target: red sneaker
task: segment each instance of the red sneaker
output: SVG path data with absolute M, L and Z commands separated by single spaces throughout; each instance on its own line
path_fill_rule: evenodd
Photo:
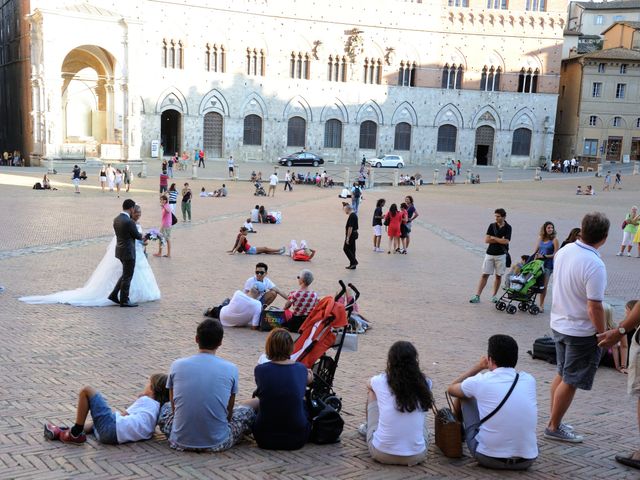
M 61 431 L 59 435 L 59 440 L 66 444 L 81 444 L 86 442 L 86 436 L 84 432 L 76 437 L 71 434 L 71 430 L 67 429 L 68 430 Z
M 58 440 L 62 432 L 68 430 L 68 427 L 59 427 L 50 423 L 45 423 L 44 428 L 44 435 L 47 439 L 52 440 Z

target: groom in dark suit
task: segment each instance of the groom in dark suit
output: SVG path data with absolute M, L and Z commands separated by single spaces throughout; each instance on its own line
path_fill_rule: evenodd
M 142 240 L 142 236 L 138 230 L 132 217 L 135 207 L 135 202 L 131 199 L 126 199 L 123 203 L 123 211 L 113 220 L 113 225 L 116 236 L 116 242 L 115 255 L 121 262 L 123 266 L 123 273 L 108 298 L 115 303 L 119 303 L 121 307 L 137 307 L 138 305 L 129 301 L 129 291 L 132 278 L 134 273 L 136 256 L 135 244 L 135 240 Z M 118 292 L 120 293 L 119 299 Z

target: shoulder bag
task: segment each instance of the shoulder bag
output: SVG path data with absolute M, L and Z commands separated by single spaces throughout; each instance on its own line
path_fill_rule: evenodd
M 502 407 L 506 402 L 512 393 L 519 379 L 519 373 L 517 373 L 512 384 L 506 395 L 494 410 L 479 421 L 475 427 L 476 435 L 479 430 L 480 426 L 494 416 Z

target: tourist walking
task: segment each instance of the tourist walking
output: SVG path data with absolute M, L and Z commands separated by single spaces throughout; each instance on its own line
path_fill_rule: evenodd
M 288 187 L 289 191 L 292 191 L 291 180 L 291 174 L 289 170 L 287 170 L 284 180 L 284 191 L 286 191 Z
M 126 192 L 129 192 L 132 179 L 132 173 L 130 169 L 129 165 L 125 165 L 123 173 L 123 179 L 126 186 Z
M 116 169 L 115 178 L 115 185 L 117 193 L 117 197 L 119 198 L 120 191 L 123 180 L 123 174 L 121 170 L 120 169 Z
M 478 284 L 476 294 L 471 297 L 470 303 L 479 303 L 481 294 L 487 283 L 489 277 L 494 274 L 493 294 L 491 300 L 494 304 L 498 301 L 497 297 L 497 293 L 500 287 L 501 279 L 505 272 L 506 268 L 510 266 L 510 262 L 507 262 L 507 258 L 512 231 L 511 227 L 506 221 L 506 211 L 501 208 L 494 210 L 495 222 L 490 224 L 485 235 L 485 242 L 488 246 L 483 263 L 481 277 Z
M 233 178 L 234 177 L 235 169 L 234 160 L 232 156 L 230 156 L 228 160 L 228 174 L 229 178 Z
M 275 172 L 270 175 L 269 182 L 269 187 L 267 196 L 271 196 L 274 197 L 275 195 L 276 188 L 279 180 L 276 172 Z
M 202 166 L 202 168 L 205 168 L 205 154 L 203 150 L 199 150 L 198 153 L 198 167 Z
M 170 258 L 171 254 L 171 240 L 170 242 L 172 223 L 172 215 L 171 210 L 168 204 L 168 199 L 167 195 L 163 195 L 160 197 L 161 215 L 161 227 L 160 231 L 163 236 L 167 246 L 167 255 L 162 255 L 163 247 L 163 242 L 158 240 L 158 252 L 153 255 L 157 257 L 161 257 Z
M 173 168 L 175 163 L 177 163 L 178 156 L 178 152 L 175 152 L 174 156 L 169 159 L 167 163 L 167 172 L 170 178 L 173 178 Z
M 100 171 L 99 174 L 100 184 L 102 192 L 106 191 L 105 190 L 106 185 L 107 181 L 107 177 L 106 170 L 104 166 L 102 166 Z
M 72 182 L 74 186 L 75 193 L 79 194 L 80 192 L 79 187 L 80 183 L 81 169 L 77 166 L 79 165 L 74 165 L 74 167 L 72 171 Z
M 376 207 L 374 211 L 372 222 L 373 232 L 373 251 L 377 253 L 382 253 L 384 249 L 380 248 L 382 231 L 383 221 L 383 208 L 385 204 L 385 199 L 379 199 L 376 203 Z
M 631 257 L 631 253 L 632 245 L 638 229 L 638 224 L 640 221 L 640 217 L 638 214 L 638 208 L 634 205 L 626 215 L 623 225 L 623 237 L 620 249 L 616 256 L 621 256 L 624 254 L 625 246 L 627 249 L 626 256 Z M 637 256 L 640 256 L 640 244 L 639 247 L 639 251 Z
M 172 213 L 175 215 L 176 211 L 176 206 L 177 202 L 178 192 L 176 188 L 176 184 L 172 183 L 169 188 L 168 193 L 169 206 Z
M 402 253 L 400 246 L 401 226 L 405 217 L 404 213 L 398 210 L 397 206 L 394 202 L 390 207 L 389 210 L 385 216 L 385 225 L 387 225 L 387 232 L 389 240 L 388 249 L 388 254 L 395 253 Z
M 345 238 L 343 248 L 345 254 L 349 260 L 349 264 L 345 269 L 355 270 L 358 263 L 356 256 L 356 241 L 358 237 L 358 218 L 351 205 L 347 204 L 344 204 L 343 209 L 348 218 L 345 227 Z
M 185 183 L 181 193 L 182 198 L 181 203 L 181 207 L 183 222 L 187 222 L 187 217 L 189 222 L 191 222 L 191 209 L 192 193 L 188 183 Z
M 352 208 L 355 214 L 358 214 L 359 206 L 360 202 L 362 198 L 362 191 L 360 187 L 358 182 L 354 182 L 351 191 L 351 198 Z
M 405 233 L 405 237 L 403 239 L 403 249 L 405 254 L 410 244 L 410 237 L 412 229 L 412 222 L 418 218 L 419 214 L 416 209 L 414 203 L 413 197 L 411 195 L 407 195 L 404 202 L 407 206 L 407 220 L 405 224 L 406 229 Z

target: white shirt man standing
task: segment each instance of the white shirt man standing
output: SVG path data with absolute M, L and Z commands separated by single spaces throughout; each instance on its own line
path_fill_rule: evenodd
M 606 328 L 603 303 L 607 279 L 606 268 L 597 251 L 607 240 L 610 223 L 605 215 L 598 212 L 586 214 L 582 221 L 581 230 L 581 239 L 560 249 L 554 260 L 554 273 L 553 296 L 550 323 L 556 345 L 557 373 L 551 384 L 551 413 L 549 423 L 543 435 L 548 439 L 576 443 L 582 442 L 584 438 L 562 423 L 563 418 L 571 404 L 577 389 L 591 390 L 601 355 L 596 334 L 604 332 Z
M 275 195 L 276 186 L 277 186 L 279 180 L 276 172 L 275 172 L 270 175 L 269 182 L 269 188 L 267 196 L 271 196 L 274 197 Z

